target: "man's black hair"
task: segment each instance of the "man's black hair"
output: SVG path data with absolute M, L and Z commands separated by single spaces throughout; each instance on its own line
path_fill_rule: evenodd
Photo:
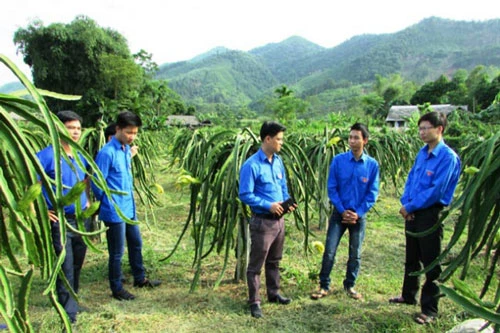
M 423 121 L 427 121 L 434 127 L 442 126 L 443 128 L 443 134 L 447 124 L 447 119 L 445 114 L 438 112 L 430 112 L 421 116 L 418 122 L 418 126 Z
M 272 137 L 276 136 L 279 132 L 284 132 L 287 128 L 281 124 L 277 122 L 271 121 L 267 121 L 262 124 L 262 126 L 260 130 L 260 137 L 262 141 L 268 136 Z
M 361 123 L 355 123 L 351 128 L 350 130 L 353 131 L 351 130 L 361 131 L 364 140 L 369 138 L 369 132 L 367 126 Z
M 116 134 L 116 123 L 112 122 L 114 123 L 111 123 L 106 127 L 104 131 L 104 135 L 107 141 L 111 135 L 112 136 Z
M 63 111 L 59 111 L 56 115 L 60 121 L 64 124 L 67 122 L 72 121 L 78 120 L 81 124 L 83 122 L 82 117 L 81 117 L 73 111 L 69 110 L 65 110 Z
M 129 126 L 137 127 L 141 127 L 142 126 L 142 122 L 139 116 L 134 113 L 130 111 L 124 111 L 117 115 L 116 126 L 117 126 L 121 129 L 125 128 Z

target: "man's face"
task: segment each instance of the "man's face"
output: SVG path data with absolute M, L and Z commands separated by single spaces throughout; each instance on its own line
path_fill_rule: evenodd
M 419 125 L 419 134 L 422 141 L 426 143 L 431 143 L 439 140 L 439 137 L 442 132 L 442 126 L 435 127 L 428 121 L 421 121 Z
M 71 120 L 73 121 L 68 121 L 64 123 L 64 125 L 68 132 L 70 137 L 76 142 L 80 139 L 82 130 L 80 121 L 78 120 Z
M 369 139 L 364 139 L 363 136 L 362 132 L 359 130 L 351 130 L 349 135 L 349 139 L 348 142 L 351 150 L 354 151 L 362 151 L 364 147 L 367 143 Z
M 279 133 L 274 136 L 275 137 L 267 136 L 266 139 L 266 144 L 270 150 L 271 151 L 274 153 L 278 153 L 280 151 L 283 144 L 283 142 L 284 132 L 279 132 Z
M 118 141 L 122 144 L 126 144 L 131 145 L 132 143 L 135 139 L 138 133 L 139 127 L 135 126 L 128 126 L 124 128 L 121 128 L 117 126 L 115 136 Z

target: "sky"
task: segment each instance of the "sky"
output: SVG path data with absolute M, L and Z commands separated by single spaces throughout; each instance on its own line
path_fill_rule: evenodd
M 245 51 L 271 43 L 276 43 L 293 36 L 299 36 L 327 48 L 336 46 L 356 35 L 393 33 L 402 30 L 431 16 L 462 21 L 482 21 L 500 18 L 500 2 L 489 0 L 464 1 L 438 0 L 405 1 L 397 0 L 310 0 L 304 1 L 274 0 L 80 0 L 26 0 L 22 1 L 4 1 L 0 7 L 0 53 L 8 57 L 31 79 L 30 70 L 23 62 L 21 54 L 16 54 L 16 47 L 13 42 L 13 35 L 18 28 L 26 28 L 33 19 L 40 19 L 45 26 L 55 23 L 69 23 L 82 14 L 94 20 L 99 26 L 117 31 L 127 39 L 131 54 L 143 49 L 153 55 L 153 61 L 160 65 L 169 62 L 188 60 L 217 46 L 223 46 L 231 49 Z M 16 80 L 13 74 L 0 62 L 0 86 Z

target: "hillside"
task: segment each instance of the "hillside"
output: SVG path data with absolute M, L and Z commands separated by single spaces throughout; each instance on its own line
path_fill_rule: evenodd
M 239 51 L 226 51 L 206 57 L 198 58 L 202 60 L 181 62 L 161 67 L 156 78 L 169 80 L 169 86 L 175 91 L 180 92 L 181 96 L 189 101 L 208 103 L 219 103 L 233 105 L 246 105 L 259 96 L 263 90 L 268 89 L 279 83 L 266 66 L 255 57 L 247 53 Z
M 157 78 L 168 79 L 170 86 L 188 101 L 195 104 L 216 102 L 234 105 L 243 105 L 261 98 L 279 84 L 286 84 L 299 93 L 307 91 L 319 94 L 340 84 L 366 84 L 372 82 L 377 74 L 384 76 L 394 73 L 399 73 L 406 79 L 421 84 L 435 79 L 443 73 L 450 75 L 460 68 L 470 70 L 478 65 L 493 66 L 500 67 L 500 19 L 478 22 L 456 21 L 431 17 L 401 31 L 391 34 L 373 35 L 369 34 L 356 36 L 333 48 L 324 48 L 296 35 L 279 43 L 273 43 L 245 52 L 228 50 L 222 47 L 214 54 L 207 53 L 196 58 L 202 59 L 162 65 Z
M 431 17 L 400 31 L 390 34 L 367 34 L 355 36 L 332 48 L 325 48 L 298 36 L 293 36 L 278 43 L 271 43 L 246 52 L 233 50 L 220 46 L 189 60 L 161 65 L 156 78 L 168 80 L 169 86 L 181 96 L 187 104 L 196 106 L 202 112 L 208 104 L 226 104 L 230 109 L 250 107 L 255 110 L 263 109 L 267 97 L 271 95 L 276 87 L 285 84 L 299 96 L 313 99 L 315 110 L 332 111 L 334 104 L 337 111 L 348 109 L 349 101 L 346 96 L 352 99 L 363 94 L 373 81 L 377 74 L 383 76 L 398 73 L 406 80 L 414 81 L 418 85 L 434 80 L 442 74 L 450 76 L 457 70 L 462 68 L 469 71 L 479 65 L 500 67 L 500 19 L 479 22 L 469 21 L 458 21 Z M 0 92 L 12 91 L 11 85 L 0 86 Z

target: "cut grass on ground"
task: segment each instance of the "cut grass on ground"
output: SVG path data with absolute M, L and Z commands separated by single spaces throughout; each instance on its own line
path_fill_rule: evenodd
M 107 254 L 105 241 L 95 243 L 102 253 L 89 252 L 82 272 L 80 292 L 81 304 L 89 310 L 79 315 L 75 330 L 79 332 L 313 332 L 442 332 L 448 330 L 465 318 L 463 311 L 446 298 L 440 302 L 440 317 L 436 324 L 426 327 L 419 326 L 413 322 L 412 316 L 420 307 L 388 304 L 388 299 L 399 294 L 403 276 L 404 248 L 404 224 L 397 215 L 399 204 L 397 198 L 390 193 L 382 193 L 377 205 L 377 212 L 370 213 L 363 250 L 361 270 L 356 289 L 364 295 L 363 300 L 355 301 L 346 296 L 341 289 L 347 258 L 347 237 L 342 238 L 332 275 L 332 284 L 335 291 L 324 299 L 316 301 L 310 299 L 310 293 L 317 288 L 317 275 L 320 269 L 321 257 L 319 253 L 303 253 L 303 235 L 296 230 L 290 215 L 287 220 L 287 234 L 282 265 L 282 294 L 293 298 L 293 302 L 287 306 L 262 303 L 264 318 L 258 320 L 251 317 L 246 301 L 247 289 L 245 282 L 232 282 L 235 261 L 233 257 L 225 274 L 225 279 L 217 289 L 212 288 L 222 266 L 222 256 L 211 255 L 204 261 L 201 282 L 195 293 L 188 292 L 194 273 L 192 266 L 193 254 L 193 243 L 188 233 L 175 254 L 169 260 L 160 262 L 172 249 L 184 224 L 188 210 L 188 193 L 186 189 L 180 190 L 174 186 L 174 176 L 163 176 L 160 181 L 166 192 L 161 197 L 163 206 L 155 209 L 156 219 L 148 218 L 149 226 L 142 225 L 143 247 L 144 260 L 150 277 L 163 280 L 163 284 L 155 290 L 133 289 L 126 254 L 122 263 L 127 281 L 125 287 L 137 296 L 137 300 L 120 302 L 111 297 L 107 277 Z M 62 327 L 56 314 L 47 297 L 42 295 L 45 285 L 38 278 L 32 286 L 30 312 L 35 332 L 53 332 Z M 317 230 L 317 225 L 312 225 L 314 236 L 310 240 L 325 241 L 325 230 Z M 445 242 L 451 234 L 453 225 L 451 221 L 446 227 Z M 479 264 L 475 263 L 475 269 L 479 271 Z M 262 273 L 262 286 L 266 282 Z

